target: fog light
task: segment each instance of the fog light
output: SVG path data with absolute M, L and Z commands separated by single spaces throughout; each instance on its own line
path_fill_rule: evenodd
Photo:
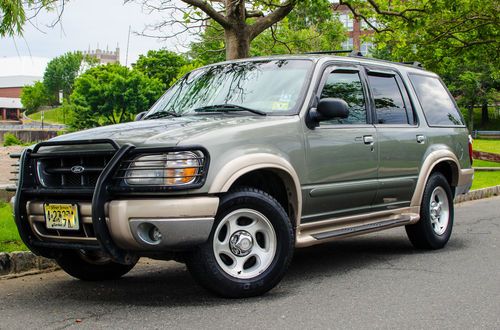
M 157 242 L 161 241 L 162 237 L 162 235 L 160 231 L 156 226 L 152 226 L 152 227 L 149 232 L 149 236 L 152 241 L 156 243 Z

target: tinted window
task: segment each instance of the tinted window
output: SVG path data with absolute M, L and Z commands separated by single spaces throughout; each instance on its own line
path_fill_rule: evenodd
M 377 123 L 382 124 L 408 124 L 408 120 L 404 103 L 401 93 L 396 80 L 394 76 L 379 76 L 369 75 L 369 81 L 375 102 Z
M 349 106 L 349 117 L 344 119 L 338 119 L 322 122 L 323 125 L 324 123 L 331 124 L 366 124 L 366 109 L 363 89 L 360 77 L 357 72 L 334 72 L 329 75 L 321 94 L 321 98 L 340 98 L 347 102 Z
M 410 75 L 410 79 L 425 115 L 428 124 L 437 126 L 442 125 L 446 126 L 453 125 L 453 126 L 457 125 L 461 126 L 464 125 L 458 110 L 446 89 L 438 78 L 419 75 Z

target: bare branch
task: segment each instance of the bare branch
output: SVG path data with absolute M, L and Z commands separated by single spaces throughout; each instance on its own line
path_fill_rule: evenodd
M 183 2 L 189 5 L 196 7 L 200 9 L 222 26 L 225 27 L 229 27 L 230 25 L 229 20 L 223 15 L 213 8 L 208 2 L 201 0 L 180 0 Z
M 279 7 L 266 16 L 261 17 L 257 19 L 255 23 L 249 26 L 250 28 L 250 40 L 254 39 L 257 36 L 265 30 L 270 27 L 274 24 L 280 21 L 288 15 L 293 9 L 297 2 L 297 0 L 288 0 L 283 3 L 276 6 Z

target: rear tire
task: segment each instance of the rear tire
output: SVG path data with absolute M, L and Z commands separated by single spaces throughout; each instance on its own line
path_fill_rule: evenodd
M 440 172 L 434 172 L 429 178 L 424 191 L 420 211 L 420 220 L 415 224 L 406 226 L 406 231 L 409 238 L 414 247 L 421 249 L 439 249 L 444 247 L 447 243 L 451 235 L 452 231 L 454 216 L 454 212 L 452 192 L 449 184 L 445 177 Z
M 116 280 L 130 271 L 135 266 L 136 262 L 130 265 L 124 265 L 112 261 L 107 257 L 98 252 L 92 252 L 80 250 L 66 250 L 56 260 L 57 264 L 68 274 L 80 280 L 89 281 Z
M 261 295 L 270 290 L 278 284 L 287 270 L 292 258 L 294 250 L 294 231 L 288 216 L 284 209 L 273 197 L 262 191 L 251 188 L 244 188 L 228 193 L 221 198 L 211 234 L 207 242 L 200 246 L 187 257 L 187 267 L 197 282 L 208 290 L 220 296 L 231 298 L 241 298 Z

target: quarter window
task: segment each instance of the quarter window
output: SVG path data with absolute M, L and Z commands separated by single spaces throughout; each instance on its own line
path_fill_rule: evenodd
M 453 100 L 441 81 L 435 77 L 412 74 L 409 76 L 418 98 L 424 113 L 427 121 L 430 126 L 463 126 L 464 123 L 460 114 Z
M 366 124 L 366 110 L 364 94 L 362 83 L 358 72 L 332 72 L 328 77 L 321 94 L 321 98 L 340 98 L 347 102 L 349 109 L 349 114 L 348 118 L 342 119 L 338 119 L 321 122 L 321 124 Z
M 397 83 L 395 76 L 383 76 L 369 75 L 368 77 L 375 103 L 376 113 L 376 122 L 379 124 L 408 124 L 407 113 L 401 92 Z

